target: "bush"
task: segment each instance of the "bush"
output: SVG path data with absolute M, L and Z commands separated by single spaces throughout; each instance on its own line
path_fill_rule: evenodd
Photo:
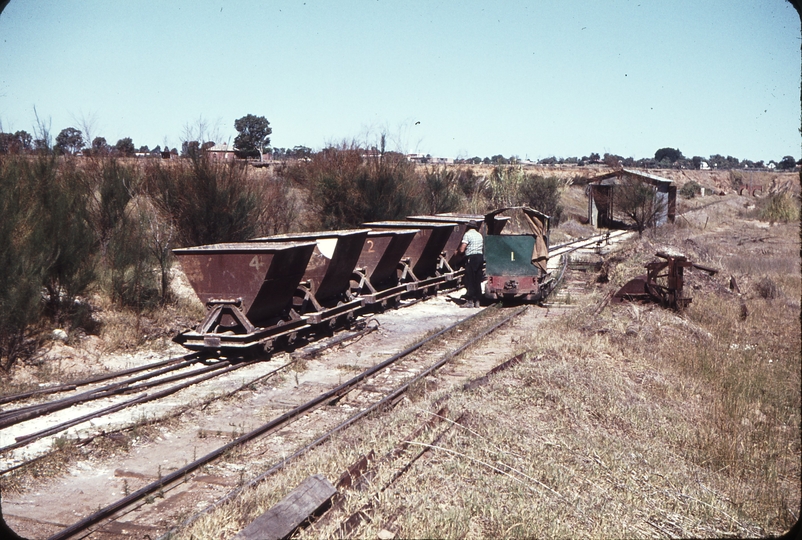
M 551 227 L 556 227 L 561 220 L 563 208 L 560 203 L 562 183 L 558 177 L 546 177 L 526 174 L 521 170 L 510 167 L 504 168 L 497 167 L 492 172 L 487 181 L 486 194 L 489 201 L 494 208 L 526 205 L 551 216 Z
M 163 164 L 157 161 L 148 165 L 145 176 L 146 190 L 157 204 L 175 223 L 178 243 L 182 245 L 195 245 L 242 241 L 254 237 L 259 231 L 259 220 L 264 211 L 260 206 L 260 188 L 248 179 L 246 164 L 238 162 L 215 162 L 202 155 L 175 163 Z
M 799 200 L 795 197 L 787 193 L 782 193 L 769 196 L 761 201 L 758 214 L 761 220 L 772 222 L 790 222 L 799 220 L 800 214 Z
M 65 161 L 60 165 L 55 157 L 45 155 L 35 159 L 30 166 L 23 167 L 26 171 L 21 180 L 31 188 L 29 228 L 31 243 L 39 253 L 43 271 L 43 285 L 46 291 L 48 313 L 58 323 L 67 322 L 74 311 L 76 298 L 84 293 L 95 279 L 98 248 L 97 235 L 90 218 L 89 208 L 92 195 L 89 183 L 84 173 L 76 168 L 73 161 Z
M 416 174 L 413 164 L 409 163 L 403 155 L 391 152 L 383 152 L 362 158 L 367 152 L 355 145 L 326 148 L 315 155 L 310 163 L 297 165 L 287 174 L 308 188 L 316 216 L 314 225 L 326 230 L 360 226 L 363 222 L 403 219 L 407 216 L 419 212 L 421 208 L 420 191 L 420 177 Z
M 39 320 L 41 312 L 41 291 L 43 262 L 41 255 L 32 242 L 26 209 L 31 201 L 29 187 L 23 180 L 27 175 L 24 162 L 17 159 L 4 159 L 0 156 L 0 208 L 3 218 L 0 222 L 0 368 L 7 371 L 26 352 L 29 342 L 31 327 Z
M 764 299 L 777 299 L 780 295 L 780 290 L 776 283 L 771 279 L 764 276 L 755 285 L 755 289 L 759 296 Z
M 3 217 L 0 227 L 0 367 L 7 370 L 21 357 L 30 353 L 35 345 L 34 330 L 45 312 L 58 324 L 73 324 L 81 314 L 76 298 L 85 292 L 95 279 L 97 249 L 98 245 L 88 212 L 91 192 L 85 175 L 76 169 L 72 161 L 59 162 L 53 155 L 41 155 L 33 159 L 11 158 L 0 161 L 0 207 Z
M 107 265 L 109 270 L 110 294 L 112 301 L 124 306 L 136 308 L 139 313 L 143 308 L 153 308 L 160 297 L 166 294 L 164 290 L 159 294 L 159 282 L 156 270 L 159 266 L 150 247 L 149 236 L 149 218 L 145 209 L 136 204 L 131 204 L 116 223 L 109 240 L 106 255 Z
M 520 188 L 521 198 L 524 203 L 533 208 L 542 212 L 551 217 L 551 226 L 555 227 L 560 223 L 563 212 L 563 207 L 560 203 L 561 191 L 562 182 L 556 177 L 544 177 L 536 175 L 527 175 L 521 184 Z
M 701 186 L 694 181 L 689 181 L 679 191 L 680 195 L 687 199 L 694 198 L 696 195 L 701 194 Z
M 423 211 L 432 214 L 451 212 L 455 211 L 460 205 L 460 187 L 458 183 L 458 174 L 456 170 L 444 167 L 440 168 L 427 169 L 424 175 L 423 182 L 422 197 Z
M 103 245 L 105 245 L 117 224 L 123 217 L 127 205 L 137 191 L 140 183 L 139 173 L 132 167 L 121 164 L 118 159 L 110 158 L 101 161 L 100 169 L 97 173 L 95 192 L 96 205 L 94 211 L 94 222 Z

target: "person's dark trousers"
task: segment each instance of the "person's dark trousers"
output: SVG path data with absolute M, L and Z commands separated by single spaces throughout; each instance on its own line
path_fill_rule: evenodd
M 484 262 L 482 254 L 468 256 L 466 260 L 464 280 L 466 288 L 466 300 L 480 302 L 481 294 L 481 283 L 483 275 L 483 264 Z

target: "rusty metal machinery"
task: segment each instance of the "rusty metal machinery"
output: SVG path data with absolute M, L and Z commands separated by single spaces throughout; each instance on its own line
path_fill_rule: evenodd
M 685 295 L 683 288 L 684 284 L 684 268 L 695 268 L 712 275 L 717 274 L 717 270 L 691 262 L 683 255 L 659 252 L 655 255 L 661 259 L 646 264 L 647 274 L 636 277 L 627 283 L 614 294 L 613 300 L 619 302 L 624 300 L 637 301 L 652 301 L 657 302 L 664 306 L 679 310 L 683 309 L 691 303 L 692 299 Z

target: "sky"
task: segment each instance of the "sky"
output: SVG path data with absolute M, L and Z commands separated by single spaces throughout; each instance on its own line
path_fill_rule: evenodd
M 664 147 L 679 148 L 686 157 L 720 154 L 758 161 L 800 156 L 800 18 L 787 0 L 595 0 L 473 1 L 406 0 L 208 1 L 11 0 L 0 15 L 0 131 L 11 132 L 45 126 L 53 137 L 69 126 L 113 143 L 128 136 L 136 145 L 181 147 L 181 141 L 195 138 L 234 143 L 234 120 L 248 114 L 267 117 L 272 129 L 271 145 L 286 148 L 302 145 L 317 150 L 343 141 L 374 145 L 384 133 L 390 150 L 455 158 L 501 155 L 533 160 L 609 153 L 640 159 Z

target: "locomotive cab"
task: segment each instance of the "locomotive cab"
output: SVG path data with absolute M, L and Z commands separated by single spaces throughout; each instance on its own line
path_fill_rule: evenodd
M 485 288 L 485 297 L 492 299 L 522 299 L 528 301 L 539 301 L 545 296 L 544 292 L 548 274 L 546 267 L 548 259 L 549 226 L 550 218 L 546 214 L 525 206 L 500 209 L 484 217 L 488 233 L 484 241 L 487 280 Z M 499 222 L 499 213 L 510 217 L 503 231 L 492 225 Z

